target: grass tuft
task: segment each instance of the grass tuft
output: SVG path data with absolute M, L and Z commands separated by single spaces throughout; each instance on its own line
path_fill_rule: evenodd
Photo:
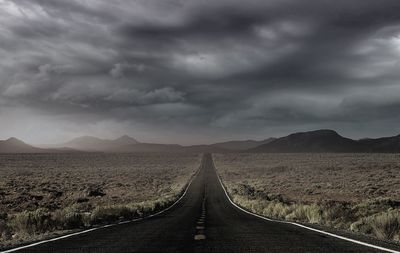
M 52 220 L 50 212 L 47 209 L 41 208 L 34 211 L 25 211 L 17 214 L 12 217 L 10 221 L 10 227 L 15 231 L 22 233 L 31 235 L 34 234 L 42 233 L 53 230 L 54 225 L 54 221 Z

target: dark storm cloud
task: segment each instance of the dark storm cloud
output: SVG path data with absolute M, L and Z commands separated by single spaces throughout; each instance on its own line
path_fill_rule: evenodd
M 56 136 L 68 137 L 78 133 L 95 133 L 99 135 L 115 135 L 126 132 L 143 139 L 156 141 L 205 142 L 215 139 L 254 137 L 262 138 L 310 128 L 330 127 L 352 136 L 391 134 L 397 133 L 400 104 L 399 64 L 400 48 L 400 2 L 396 0 L 362 0 L 344 1 L 298 0 L 242 1 L 226 0 L 217 2 L 196 0 L 184 1 L 123 0 L 113 1 L 14 0 L 0 2 L 0 117 L 13 117 L 14 122 L 2 125 L 3 135 L 19 135 L 37 142 L 50 132 L 49 140 L 56 140 Z M 39 135 L 31 137 L 18 126 L 27 124 Z M 371 124 L 372 128 L 360 128 L 361 124 Z M 42 125 L 49 125 L 45 131 Z

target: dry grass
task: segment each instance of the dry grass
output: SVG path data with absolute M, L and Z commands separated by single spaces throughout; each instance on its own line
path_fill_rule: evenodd
M 272 218 L 320 224 L 375 236 L 379 238 L 400 241 L 400 231 L 400 161 L 400 155 L 394 154 L 220 154 L 214 156 L 215 164 L 224 183 L 235 202 L 253 212 Z
M 4 244 L 33 239 L 45 234 L 65 230 L 76 229 L 144 216 L 164 208 L 176 200 L 199 165 L 201 156 L 197 155 L 181 154 L 150 154 L 46 154 L 0 155 L 0 243 Z

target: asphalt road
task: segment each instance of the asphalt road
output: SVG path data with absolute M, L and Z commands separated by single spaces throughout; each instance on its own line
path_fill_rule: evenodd
M 272 222 L 267 221 L 242 212 L 231 204 L 227 198 L 218 180 L 211 155 L 205 155 L 198 174 L 190 186 L 186 194 L 177 205 L 166 212 L 151 218 L 135 222 L 101 229 L 87 233 L 24 249 L 17 252 L 115 252 L 225 252 L 229 253 L 238 252 L 278 252 L 282 253 L 291 252 L 383 252 L 381 251 L 328 236 L 291 225 Z

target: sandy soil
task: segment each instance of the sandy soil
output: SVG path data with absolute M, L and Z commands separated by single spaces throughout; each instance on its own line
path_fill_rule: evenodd
M 200 156 L 196 155 L 175 154 L 101 154 L 87 153 L 85 154 L 26 154 L 0 155 L 0 212 L 11 214 L 25 210 L 33 210 L 42 207 L 52 210 L 63 208 L 76 203 L 85 203 L 89 209 L 99 205 L 122 204 L 149 200 L 177 192 L 185 185 L 191 175 L 197 168 L 200 163 Z
M 387 197 L 400 201 L 400 154 L 219 154 L 214 156 L 215 163 L 218 170 L 225 182 L 233 186 L 242 185 L 247 185 L 267 194 L 279 195 L 292 201 L 306 202 L 317 202 L 323 200 L 328 200 L 356 202 L 379 197 Z

